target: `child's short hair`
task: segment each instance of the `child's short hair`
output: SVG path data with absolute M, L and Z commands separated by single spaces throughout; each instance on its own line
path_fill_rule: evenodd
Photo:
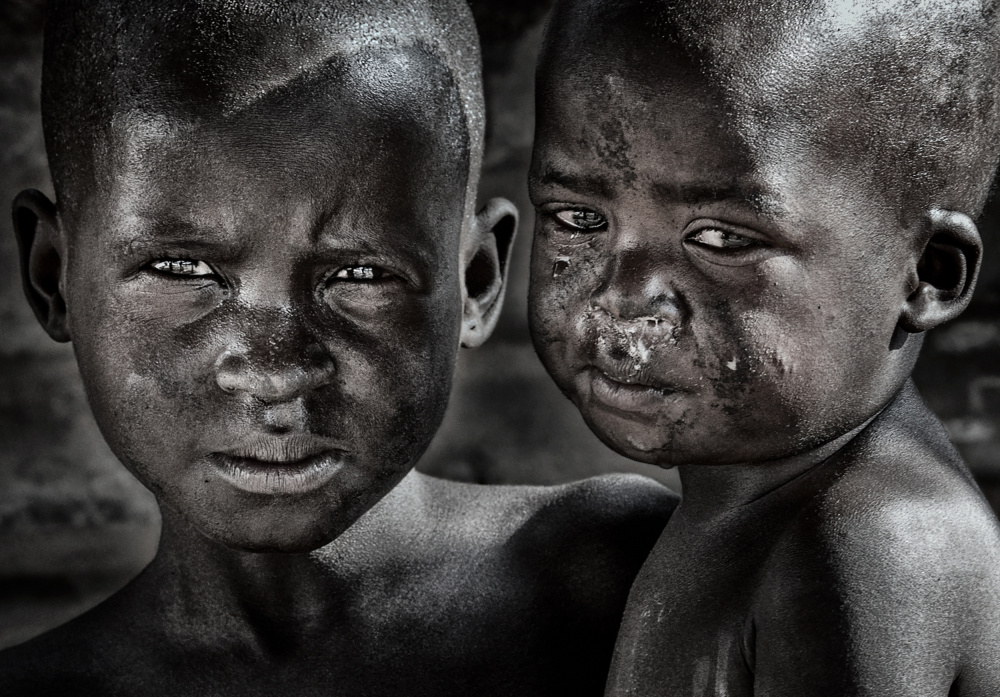
M 197 92 L 207 101 L 216 101 L 220 111 L 239 108 L 259 98 L 260 72 L 280 73 L 283 82 L 294 80 L 339 55 L 390 44 L 395 47 L 420 46 L 444 62 L 454 85 L 442 85 L 442 90 L 457 89 L 463 129 L 455 138 L 469 160 L 469 192 L 477 187 L 483 147 L 484 115 L 478 42 L 472 22 L 456 14 L 470 12 L 462 0 L 403 0 L 342 3 L 335 0 L 252 0 L 238 3 L 222 0 L 192 4 L 176 0 L 125 3 L 107 0 L 52 0 L 48 11 L 42 86 L 42 113 L 49 164 L 56 193 L 62 205 L 73 201 L 73 183 L 77 177 L 94 177 L 93 164 L 116 115 L 137 111 L 155 114 L 170 113 L 172 80 L 202 81 Z M 214 84 L 204 76 L 218 73 L 222 76 Z M 310 54 L 316 60 L 303 66 L 301 59 Z M 197 37 L 197 41 L 184 41 L 185 36 Z

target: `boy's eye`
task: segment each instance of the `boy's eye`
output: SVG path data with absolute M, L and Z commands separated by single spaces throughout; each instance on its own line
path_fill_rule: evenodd
M 390 278 L 391 274 L 384 269 L 374 266 L 360 265 L 340 268 L 334 275 L 334 279 L 354 281 L 375 281 L 384 280 Z
M 718 228 L 704 228 L 688 236 L 687 239 L 703 246 L 718 249 L 739 249 L 749 247 L 757 244 L 757 241 L 749 237 Z
M 597 212 L 587 209 L 570 209 L 556 212 L 555 217 L 562 223 L 574 229 L 589 231 L 594 231 L 602 229 L 607 226 L 607 219 Z
M 156 261 L 151 264 L 152 268 L 162 273 L 181 276 L 207 276 L 215 274 L 208 264 L 202 261 L 187 259 L 164 259 Z

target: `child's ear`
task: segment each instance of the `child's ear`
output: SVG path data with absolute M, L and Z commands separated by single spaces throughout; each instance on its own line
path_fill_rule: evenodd
M 926 241 L 913 273 L 912 290 L 904 303 L 899 323 L 900 327 L 910 333 L 923 332 L 957 317 L 967 306 L 974 290 L 983 252 L 982 241 L 977 227 L 971 218 L 963 213 L 941 210 L 931 210 L 927 216 Z
M 518 214 L 516 207 L 508 200 L 501 198 L 493 198 L 478 212 L 463 255 L 464 268 L 463 273 L 463 321 L 461 333 L 461 343 L 463 347 L 475 347 L 481 345 L 491 334 L 499 317 L 506 285 L 510 253 L 517 226 Z
M 66 307 L 62 290 L 62 262 L 65 252 L 62 236 L 60 235 L 55 206 L 43 193 L 33 189 L 20 192 L 13 201 L 13 224 L 18 243 L 21 275 L 24 292 L 39 321 L 50 337 L 57 341 L 64 342 L 70 340 Z

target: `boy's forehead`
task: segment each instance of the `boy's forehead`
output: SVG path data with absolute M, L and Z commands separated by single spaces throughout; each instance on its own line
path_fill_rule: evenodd
M 324 64 L 235 108 L 226 104 L 195 102 L 171 105 L 169 113 L 127 112 L 116 115 L 109 146 L 97 164 L 105 187 L 88 201 L 147 217 L 218 217 L 209 227 L 224 229 L 252 208 L 312 206 L 314 218 L 322 208 L 361 211 L 376 201 L 398 203 L 383 207 L 382 214 L 420 215 L 431 219 L 462 219 L 469 156 L 459 102 L 444 67 L 432 56 L 416 48 L 372 50 Z

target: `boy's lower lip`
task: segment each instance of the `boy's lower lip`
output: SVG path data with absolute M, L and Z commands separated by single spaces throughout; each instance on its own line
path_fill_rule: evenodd
M 640 383 L 628 383 L 617 380 L 596 368 L 589 368 L 587 372 L 589 380 L 591 396 L 598 406 L 631 419 L 639 418 L 645 420 L 650 420 L 655 416 L 655 412 L 664 407 L 668 398 L 679 391 L 670 388 L 656 387 Z
M 344 453 L 337 450 L 328 450 L 294 461 L 275 462 L 235 456 L 223 453 L 213 453 L 211 458 L 217 472 L 223 479 L 236 488 L 251 494 L 280 495 L 302 494 L 318 489 L 328 482 L 344 466 Z

